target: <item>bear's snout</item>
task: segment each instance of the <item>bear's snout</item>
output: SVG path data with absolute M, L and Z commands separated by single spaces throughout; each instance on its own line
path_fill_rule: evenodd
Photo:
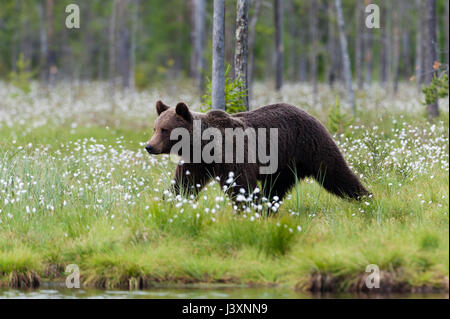
M 154 148 L 149 144 L 148 143 L 145 147 L 145 148 L 149 154 L 155 154 L 155 152 Z

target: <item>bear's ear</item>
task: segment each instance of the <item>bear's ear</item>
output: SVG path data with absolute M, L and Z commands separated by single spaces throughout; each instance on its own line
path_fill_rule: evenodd
M 158 100 L 156 103 L 156 108 L 158 116 L 163 112 L 167 110 L 168 108 L 169 110 L 169 106 L 165 105 L 161 100 Z
M 189 123 L 192 122 L 192 115 L 188 107 L 185 103 L 181 102 L 176 105 L 176 113 Z

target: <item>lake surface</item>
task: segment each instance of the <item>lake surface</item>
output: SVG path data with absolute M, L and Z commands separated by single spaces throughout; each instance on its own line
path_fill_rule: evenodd
M 64 287 L 59 284 L 45 283 L 38 289 L 31 289 L 27 290 L 17 289 L 0 289 L 0 299 L 9 298 L 59 299 L 70 298 L 91 298 L 104 299 L 108 298 L 157 299 L 230 299 L 300 299 L 323 298 L 421 298 L 432 298 L 449 299 L 448 293 L 430 294 L 400 294 L 380 295 L 372 294 L 368 295 L 364 294 L 310 294 L 297 291 L 291 288 L 281 287 L 258 287 L 258 288 L 246 287 L 165 287 L 142 290 L 113 290 L 76 288 L 70 289 Z

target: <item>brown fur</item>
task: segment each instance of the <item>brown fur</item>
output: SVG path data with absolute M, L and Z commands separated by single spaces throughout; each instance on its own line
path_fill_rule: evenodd
M 319 121 L 304 111 L 294 106 L 282 103 L 264 106 L 252 111 L 239 113 L 231 115 L 219 110 L 214 110 L 204 114 L 191 112 L 184 103 L 180 103 L 174 108 L 170 108 L 158 100 L 156 107 L 158 115 L 155 125 L 155 132 L 146 149 L 152 154 L 168 153 L 175 142 L 169 140 L 171 130 L 177 127 L 183 127 L 189 130 L 192 138 L 192 119 L 202 119 L 202 130 L 208 127 L 214 127 L 222 130 L 227 127 L 258 128 L 278 128 L 278 171 L 271 175 L 259 175 L 259 163 L 214 163 L 210 164 L 202 163 L 186 163 L 182 165 L 178 165 L 175 174 L 175 193 L 197 194 L 212 177 L 218 176 L 222 187 L 226 185 L 229 172 L 233 172 L 236 184 L 229 188 L 231 195 L 236 197 L 241 187 L 250 192 L 256 187 L 258 180 L 262 182 L 262 195 L 269 198 L 277 195 L 281 200 L 296 182 L 306 177 L 314 177 L 327 191 L 344 198 L 359 199 L 368 192 L 361 183 L 358 177 L 351 171 L 339 149 L 326 129 Z

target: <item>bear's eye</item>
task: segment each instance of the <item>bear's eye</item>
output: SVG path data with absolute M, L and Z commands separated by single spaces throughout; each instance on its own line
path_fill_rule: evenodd
M 161 133 L 167 133 L 168 130 L 163 128 L 161 128 Z

